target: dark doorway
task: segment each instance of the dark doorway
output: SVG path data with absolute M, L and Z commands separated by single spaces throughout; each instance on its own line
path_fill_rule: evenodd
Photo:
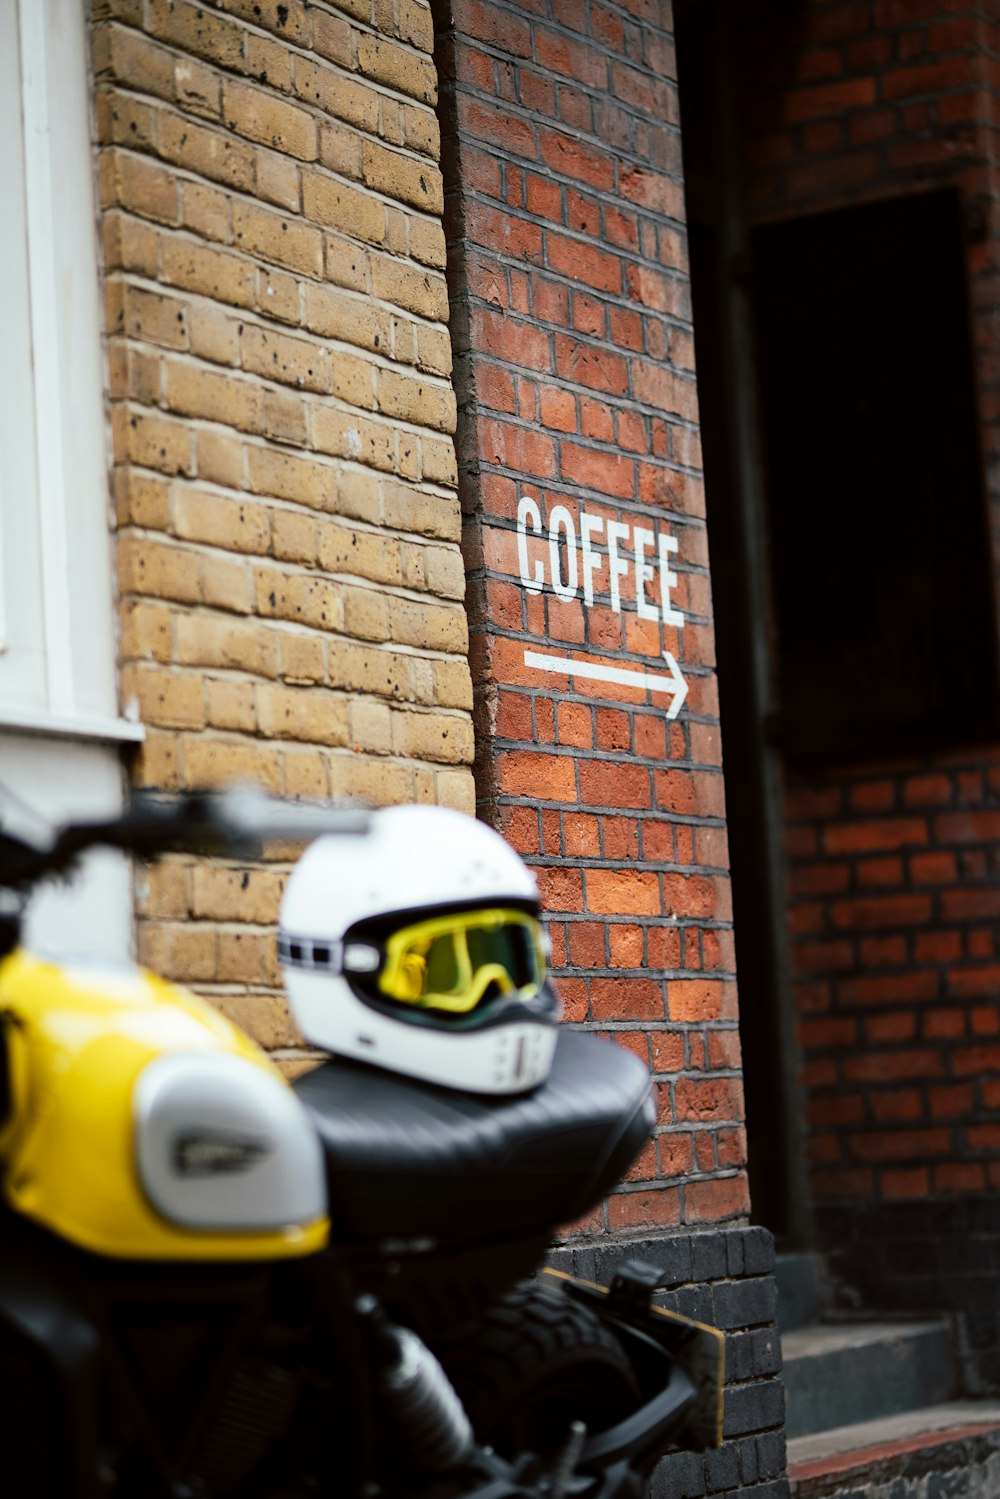
M 765 224 L 752 234 L 752 291 L 764 462 L 764 495 L 772 569 L 780 714 L 774 726 L 783 754 L 796 764 L 899 752 L 913 754 L 992 730 L 995 714 L 994 628 L 965 272 L 965 240 L 959 192 L 944 189 Z

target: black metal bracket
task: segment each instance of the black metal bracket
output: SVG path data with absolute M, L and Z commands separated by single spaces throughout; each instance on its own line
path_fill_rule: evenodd
M 619 1266 L 614 1276 L 609 1293 L 609 1306 L 612 1312 L 625 1316 L 628 1312 L 645 1312 L 650 1306 L 653 1294 L 659 1286 L 662 1277 L 659 1268 L 651 1263 L 640 1259 L 631 1259 Z

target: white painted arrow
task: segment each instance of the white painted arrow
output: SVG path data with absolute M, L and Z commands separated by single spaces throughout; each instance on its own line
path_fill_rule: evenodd
M 559 672 L 566 675 L 642 688 L 672 696 L 673 700 L 667 712 L 669 720 L 676 717 L 688 694 L 688 686 L 672 654 L 664 650 L 663 655 L 668 667 L 670 675 L 625 669 L 608 664 L 577 660 L 569 657 L 540 654 L 527 649 L 524 654 L 524 666 L 542 670 Z

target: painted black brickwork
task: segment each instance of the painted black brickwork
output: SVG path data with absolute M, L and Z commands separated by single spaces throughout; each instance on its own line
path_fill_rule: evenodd
M 683 1452 L 670 1455 L 659 1464 L 651 1480 L 650 1499 L 700 1499 L 704 1496 L 746 1495 L 750 1499 L 788 1499 L 788 1485 L 785 1476 L 784 1389 L 781 1374 L 781 1351 L 777 1327 L 773 1238 L 763 1227 L 723 1229 L 597 1246 L 568 1246 L 554 1251 L 549 1260 L 554 1267 L 606 1285 L 623 1259 L 640 1258 L 660 1267 L 662 1274 L 658 1303 L 687 1316 L 713 1324 L 726 1333 L 726 1383 L 723 1446 L 705 1455 Z
M 870 1306 L 913 1311 L 939 1311 L 953 1314 L 965 1393 L 976 1396 L 1000 1394 L 1000 1199 L 965 1197 L 934 1201 L 871 1204 L 863 1209 L 854 1203 L 850 1215 L 832 1209 L 821 1211 L 817 1223 L 831 1249 L 831 1267 L 838 1278 L 858 1292 Z

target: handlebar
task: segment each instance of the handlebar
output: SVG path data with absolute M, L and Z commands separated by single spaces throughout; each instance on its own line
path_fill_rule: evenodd
M 95 846 L 110 847 L 145 858 L 165 853 L 229 854 L 244 858 L 256 857 L 267 841 L 304 842 L 325 834 L 360 835 L 368 831 L 369 815 L 366 809 L 283 802 L 248 785 L 217 792 L 201 792 L 173 797 L 137 792 L 120 815 L 105 820 L 64 824 L 47 844 L 35 843 L 0 831 L 0 887 L 24 891 L 48 875 L 65 872 L 84 851 Z

